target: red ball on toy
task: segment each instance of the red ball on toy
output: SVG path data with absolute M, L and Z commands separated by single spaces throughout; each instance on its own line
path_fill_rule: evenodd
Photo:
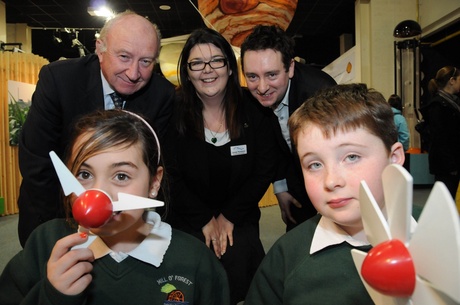
M 383 294 L 395 297 L 410 297 L 413 293 L 415 288 L 416 276 L 414 264 L 411 256 L 405 245 L 400 240 L 394 239 L 379 244 L 370 250 L 367 255 L 362 264 L 361 273 L 366 282 L 373 288 Z
M 74 202 L 72 208 L 72 213 L 75 220 L 82 226 L 86 228 L 96 228 L 101 226 L 105 224 L 110 218 L 113 212 L 112 200 L 106 193 L 100 190 L 92 189 L 94 190 L 88 190 L 81 194 Z

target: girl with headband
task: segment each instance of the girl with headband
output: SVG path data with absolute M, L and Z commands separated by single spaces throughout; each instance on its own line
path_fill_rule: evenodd
M 72 218 L 52 220 L 40 226 L 34 231 L 23 249 L 6 266 L 0 278 L 0 304 L 217 304 L 229 304 L 229 291 L 225 272 L 218 260 L 203 243 L 188 234 L 172 229 L 170 225 L 161 221 L 160 217 L 154 210 L 134 209 L 114 214 L 103 226 L 82 232 Z M 81 118 L 76 124 L 67 154 L 67 166 L 85 189 L 100 189 L 117 201 L 118 192 L 137 196 L 155 198 L 160 188 L 163 172 L 158 139 L 150 125 L 138 115 L 123 110 L 110 110 L 92 113 Z M 72 199 L 67 197 L 65 207 L 69 216 Z

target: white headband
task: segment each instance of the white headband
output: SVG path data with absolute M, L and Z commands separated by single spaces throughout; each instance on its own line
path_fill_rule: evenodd
M 154 130 L 150 124 L 147 121 L 137 114 L 126 110 L 122 110 L 125 112 L 131 115 L 132 115 L 142 121 L 151 131 L 154 136 L 155 139 L 157 144 L 158 152 L 158 164 L 156 165 L 159 165 L 160 161 L 160 145 L 159 140 Z

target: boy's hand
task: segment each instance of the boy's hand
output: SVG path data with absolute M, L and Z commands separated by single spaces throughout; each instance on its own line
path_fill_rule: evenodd
M 295 219 L 292 217 L 290 209 L 291 204 L 295 205 L 297 208 L 301 208 L 301 204 L 288 192 L 281 192 L 281 193 L 274 194 L 277 198 L 281 212 L 281 216 L 284 223 L 287 225 L 289 221 L 295 224 L 297 223 Z
M 65 237 L 57 241 L 53 249 L 47 265 L 47 277 L 51 284 L 60 292 L 67 295 L 76 295 L 84 291 L 88 286 L 92 280 L 92 276 L 90 273 L 93 268 L 92 262 L 94 261 L 94 256 L 92 251 L 86 248 L 70 250 L 72 247 L 86 242 L 88 237 L 86 233 L 76 233 Z

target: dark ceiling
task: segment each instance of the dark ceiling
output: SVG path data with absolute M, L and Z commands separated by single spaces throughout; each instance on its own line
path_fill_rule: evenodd
M 90 1 L 70 0 L 3 0 L 6 5 L 6 23 L 26 23 L 33 28 L 32 52 L 53 61 L 61 57 L 78 57 L 78 51 L 63 44 L 53 44 L 53 34 L 58 34 L 65 43 L 67 33 L 54 30 L 68 28 L 77 30 L 79 39 L 89 51 L 93 51 L 95 29 L 102 27 L 104 21 L 97 17 L 90 16 L 87 12 L 88 7 L 97 0 Z M 354 0 L 298 0 L 297 8 L 293 19 L 286 32 L 296 39 L 296 54 L 305 59 L 309 63 L 324 67 L 340 55 L 340 35 L 345 33 L 354 34 Z M 106 0 L 107 4 L 111 6 L 116 13 L 129 9 L 148 17 L 158 25 L 164 38 L 176 36 L 190 33 L 193 29 L 205 26 L 200 15 L 193 6 L 197 7 L 197 0 Z M 168 11 L 159 10 L 160 5 L 166 5 L 172 8 Z

